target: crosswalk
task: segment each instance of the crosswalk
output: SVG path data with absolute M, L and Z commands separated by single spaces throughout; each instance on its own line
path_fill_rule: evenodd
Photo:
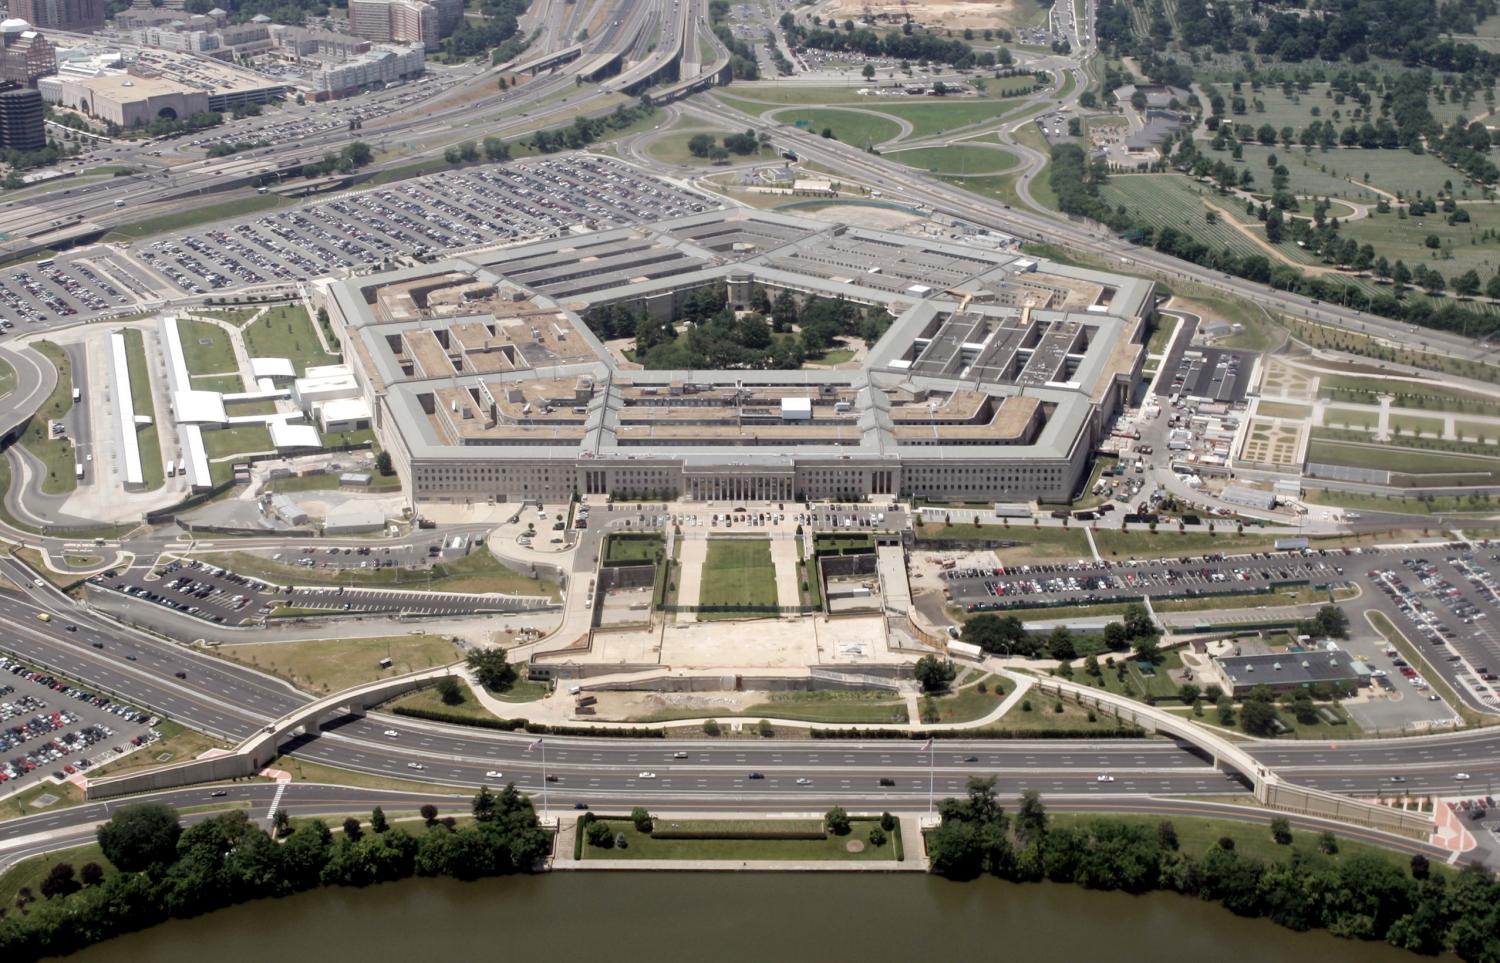
M 290 781 L 280 781 L 278 784 L 264 818 L 269 821 L 273 819 L 279 807 L 283 796 L 287 788 L 290 784 Z

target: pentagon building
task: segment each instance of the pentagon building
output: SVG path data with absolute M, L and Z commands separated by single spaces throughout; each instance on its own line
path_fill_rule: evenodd
M 578 233 L 380 274 L 319 282 L 319 291 L 375 417 L 375 427 L 414 501 L 564 500 L 578 494 L 743 502 L 918 496 L 936 500 L 1066 500 L 1080 488 L 1108 421 L 1127 400 L 1143 363 L 1143 325 L 1154 304 L 1151 282 L 961 244 L 750 210 L 728 210 L 613 230 Z M 747 309 L 755 293 L 835 297 L 888 310 L 894 321 L 856 369 L 646 371 L 619 365 L 585 323 L 591 311 L 614 304 L 670 321 L 687 295 L 704 286 L 723 287 L 733 307 Z

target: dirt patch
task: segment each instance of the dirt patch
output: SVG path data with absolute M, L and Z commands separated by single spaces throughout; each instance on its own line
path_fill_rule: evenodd
M 906 211 L 860 204 L 832 204 L 811 209 L 795 208 L 790 213 L 822 220 L 875 229 L 899 229 L 921 221 L 921 217 Z
M 862 853 L 865 849 L 866 845 L 863 841 L 857 840 L 850 840 L 845 845 L 846 851 L 852 854 Z

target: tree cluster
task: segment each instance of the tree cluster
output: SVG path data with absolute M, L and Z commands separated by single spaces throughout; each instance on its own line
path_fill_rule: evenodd
M 529 800 L 509 785 L 497 795 L 484 788 L 474 800 L 474 825 L 459 827 L 437 820 L 436 810 L 424 806 L 429 830 L 418 837 L 387 823 L 383 814 L 371 820 L 371 831 L 365 833 L 357 823 L 337 839 L 320 820 L 295 829 L 281 844 L 255 825 L 243 811 L 225 812 L 183 830 L 174 809 L 156 804 L 140 804 L 121 809 L 97 831 L 100 847 L 119 872 L 105 879 L 97 866 L 84 872 L 82 889 L 64 871 L 53 885 L 53 896 L 27 913 L 0 920 L 0 951 L 7 960 L 19 961 L 66 954 L 117 935 L 142 929 L 172 918 L 187 918 L 249 900 L 283 896 L 321 886 L 362 886 L 416 876 L 447 876 L 466 880 L 533 869 L 549 850 L 549 838 L 540 828 Z
M 1023 797 L 1013 819 L 996 802 L 993 780 L 970 779 L 966 799 L 945 799 L 940 805 L 941 825 L 928 836 L 932 871 L 960 880 L 987 874 L 1018 882 L 1044 880 L 1133 893 L 1164 890 L 1215 902 L 1244 917 L 1263 917 L 1294 930 L 1324 929 L 1344 938 L 1379 940 L 1410 950 L 1433 955 L 1449 948 L 1467 963 L 1500 961 L 1500 883 L 1481 865 L 1470 865 L 1453 876 L 1433 875 L 1425 858 L 1414 856 L 1409 874 L 1388 859 L 1372 854 L 1347 855 L 1333 861 L 1337 841 L 1324 834 L 1315 853 L 1292 852 L 1286 859 L 1264 861 L 1237 853 L 1231 836 L 1203 853 L 1183 852 L 1174 825 L 1164 820 L 1155 830 L 1109 818 L 1096 818 L 1081 826 L 1053 826 L 1039 798 L 1032 791 Z M 1282 819 L 1269 829 L 1273 840 L 1284 845 L 1292 840 L 1290 826 Z
M 580 149 L 599 139 L 608 130 L 620 130 L 653 113 L 654 109 L 646 99 L 634 106 L 628 107 L 622 104 L 613 112 L 601 118 L 576 117 L 572 124 L 564 127 L 538 131 L 532 135 L 532 145 L 539 153 L 551 153 L 559 151 Z

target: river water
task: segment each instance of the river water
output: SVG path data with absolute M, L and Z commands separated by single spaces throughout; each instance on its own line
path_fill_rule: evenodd
M 1209 903 L 1162 892 L 1139 897 L 1052 884 L 1016 885 L 988 879 L 958 884 L 914 873 L 763 873 L 561 872 L 535 877 L 509 877 L 466 884 L 448 880 L 412 880 L 360 890 L 328 888 L 281 900 L 259 901 L 187 921 L 177 921 L 90 948 L 72 959 L 82 963 L 361 963 L 493 960 L 570 963 L 648 960 L 766 963 L 786 961 L 976 960 L 1088 963 L 1205 963 L 1251 959 L 1289 963 L 1412 963 L 1414 956 L 1385 945 L 1344 941 L 1320 932 L 1295 933 L 1263 920 L 1245 920 Z

